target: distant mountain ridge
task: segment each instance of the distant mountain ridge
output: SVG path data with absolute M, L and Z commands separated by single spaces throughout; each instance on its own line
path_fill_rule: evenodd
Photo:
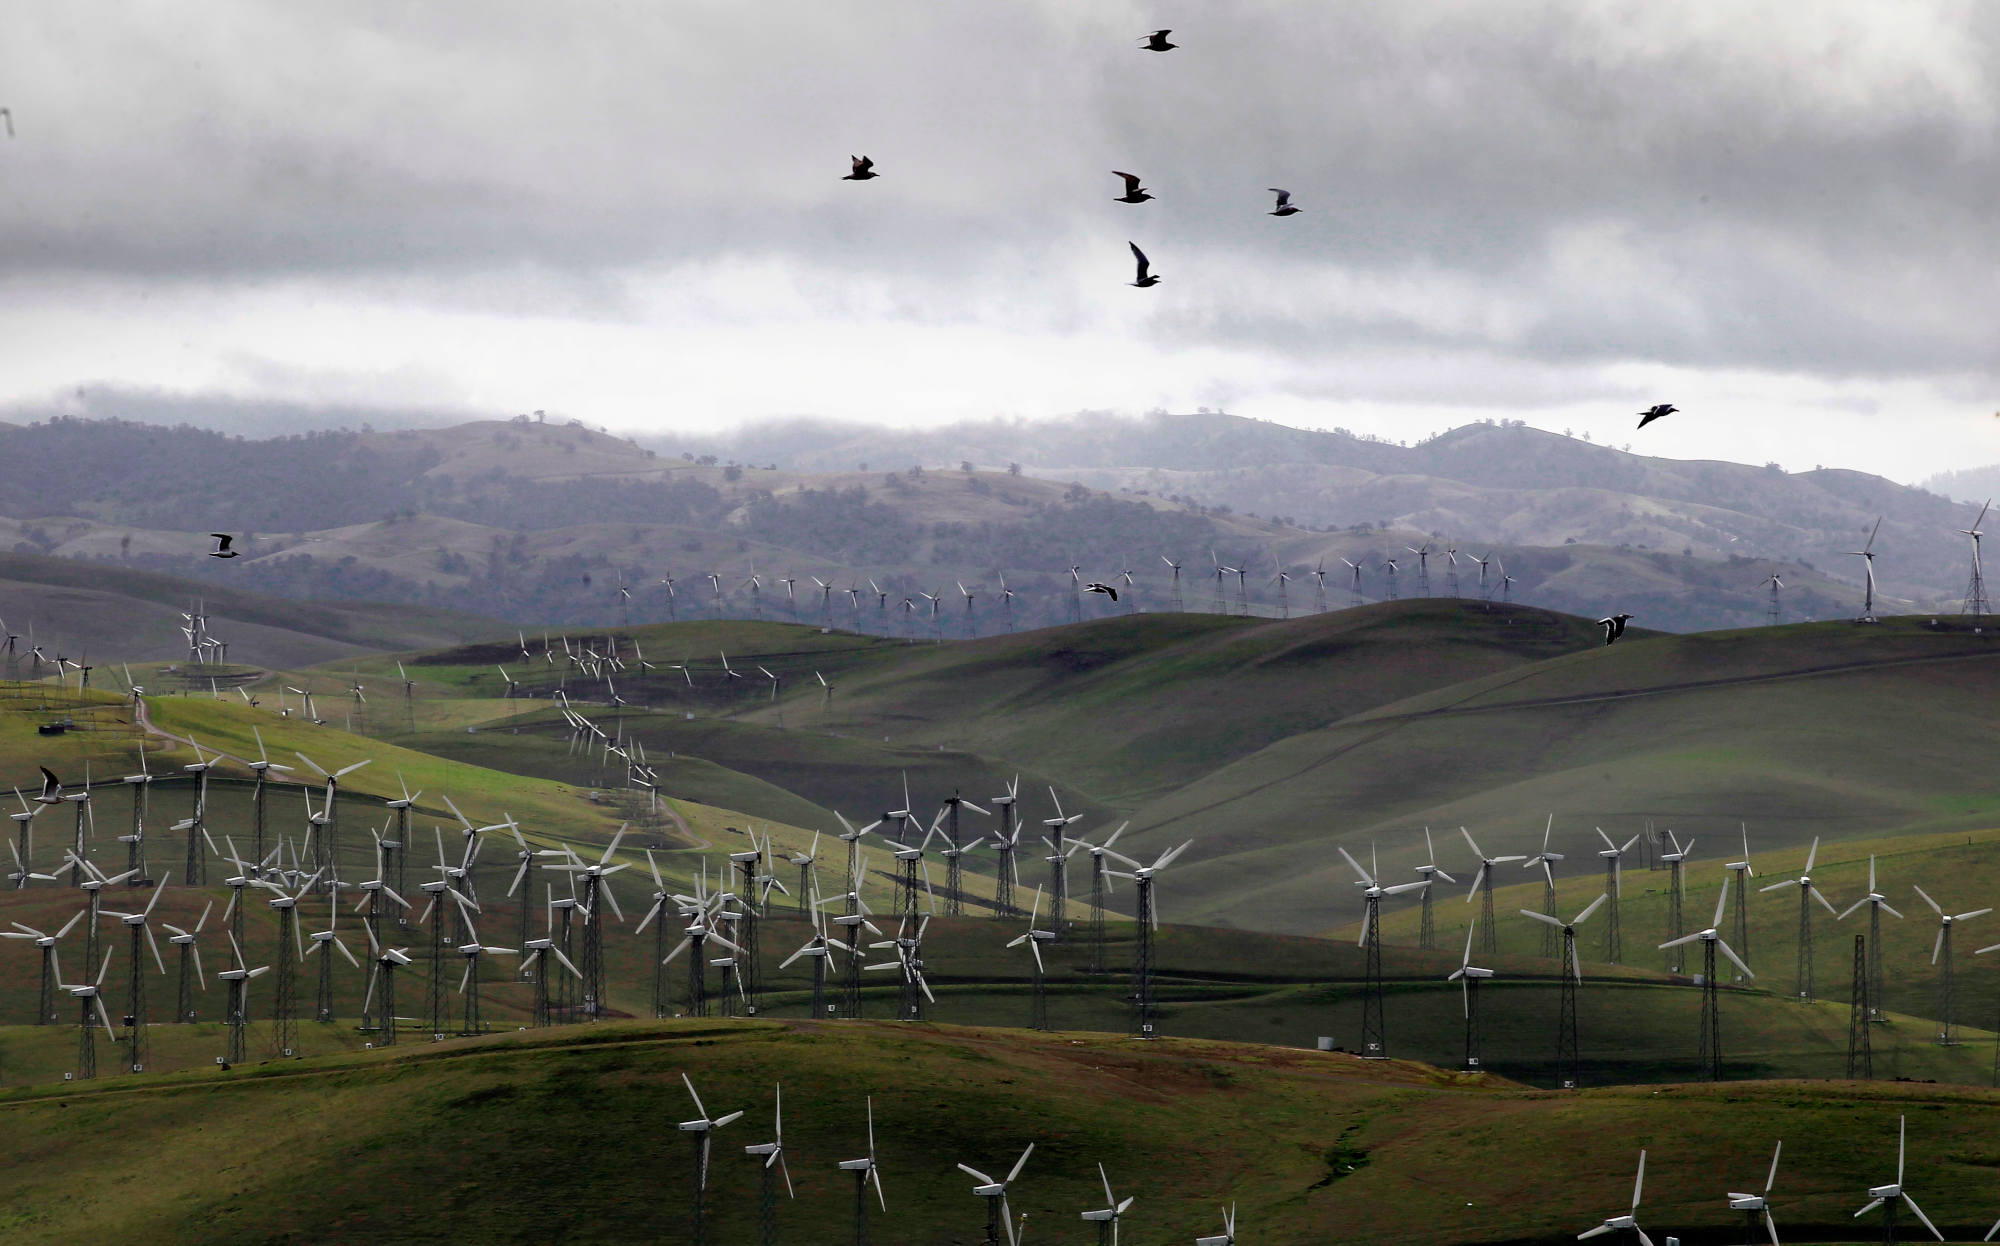
M 1957 536 L 1972 511 L 1931 494 L 1853 471 L 1804 472 L 1646 458 L 1519 426 L 1470 425 L 1414 446 L 1199 413 L 902 432 L 793 424 L 742 433 L 742 444 L 645 445 L 575 424 L 485 420 L 436 429 L 316 433 L 254 441 L 193 428 L 70 418 L 0 427 L 0 549 L 111 562 L 298 598 L 392 601 L 469 610 L 525 626 L 697 617 L 768 617 L 915 636 L 967 634 L 1118 612 L 1183 608 L 1279 614 L 1402 596 L 1489 594 L 1592 616 L 1622 609 L 1667 630 L 1765 622 L 1770 575 L 1782 577 L 1782 619 L 1843 617 L 1859 610 L 1856 550 L 1879 513 L 1878 571 L 1887 612 L 1951 609 L 1964 581 Z M 225 564 L 205 558 L 207 530 L 238 532 L 245 557 Z M 1085 579 L 1117 584 L 1120 603 L 1074 593 Z M 1181 563 L 1178 594 L 1167 561 Z
M 1880 515 L 1877 574 L 1886 591 L 1942 602 L 1964 587 L 1965 553 L 1949 536 L 1971 519 L 1962 502 L 1863 472 L 1835 468 L 1796 473 L 1723 461 L 1653 458 L 1518 424 L 1474 423 L 1407 446 L 1342 431 L 1306 430 L 1214 412 L 1158 413 L 1129 418 L 1090 414 L 1051 421 L 985 421 L 924 430 L 889 430 L 795 422 L 756 426 L 713 444 L 726 454 L 756 448 L 783 466 L 816 470 L 955 465 L 964 459 L 988 470 L 1017 462 L 1026 473 L 1109 491 L 1143 491 L 1315 526 L 1373 525 L 1429 533 L 1465 544 L 1561 545 L 1568 541 L 1726 557 L 1732 554 L 1808 562 L 1843 579 L 1858 578 L 1857 550 Z

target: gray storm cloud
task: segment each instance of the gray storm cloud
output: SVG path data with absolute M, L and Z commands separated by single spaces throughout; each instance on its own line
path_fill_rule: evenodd
M 633 273 L 668 296 L 695 275 L 757 265 L 787 275 L 809 314 L 1065 333 L 1101 321 L 1091 301 L 1127 278 L 1123 241 L 1138 238 L 1168 279 L 1143 312 L 1116 311 L 1126 332 L 1169 351 L 1204 342 L 1293 364 L 1369 351 L 1491 358 L 1537 394 L 1543 365 L 1634 362 L 1809 374 L 1991 379 L 1995 371 L 1995 142 L 2000 6 L 1944 2 L 1303 5 L 1276 1 L 1219 5 L 689 3 L 209 5 L 198 23 L 168 4 L 36 6 L 12 15 L 0 71 L 21 137 L 0 150 L 0 276 L 59 300 L 66 275 L 137 286 L 329 285 L 408 305 L 451 304 L 462 282 L 500 314 L 545 310 L 549 286 L 570 291 L 577 315 L 629 315 L 617 279 Z M 1112 167 L 1140 172 L 1160 198 L 1137 209 L 1113 203 Z M 883 178 L 860 186 L 838 180 L 850 152 L 874 156 Z M 1173 25 L 1182 49 L 1160 57 L 1136 50 L 1138 33 Z M 1283 222 L 1266 216 L 1269 186 L 1289 187 L 1307 212 Z M 1384 377 L 1389 395 L 1423 387 Z

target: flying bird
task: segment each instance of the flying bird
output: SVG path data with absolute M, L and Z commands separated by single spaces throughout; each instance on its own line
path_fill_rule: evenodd
M 210 533 L 211 537 L 217 540 L 218 544 L 214 551 L 210 551 L 209 556 L 219 558 L 233 558 L 239 556 L 239 551 L 235 551 L 231 547 L 233 539 L 232 535 L 223 533 Z
M 1150 264 L 1146 255 L 1133 243 L 1127 242 L 1136 261 L 1137 267 L 1135 281 L 1128 284 L 1140 288 L 1148 288 L 1158 283 L 1162 278 L 1150 273 Z
M 1640 419 L 1637 427 L 1642 429 L 1648 424 L 1656 420 L 1677 412 L 1678 408 L 1671 404 L 1663 403 L 1654 405 L 1645 411 L 1640 413 Z
M 1279 188 L 1269 188 L 1277 197 L 1274 210 L 1267 214 L 1280 217 L 1296 214 L 1302 210 L 1290 203 L 1291 195 L 1289 191 Z
M 1084 592 L 1105 594 L 1114 602 L 1118 600 L 1118 591 L 1115 587 L 1099 582 L 1092 582 L 1085 585 Z
M 0 121 L 4 121 L 7 137 L 11 139 L 15 136 L 14 127 L 10 108 L 0 108 Z
M 1125 186 L 1124 194 L 1114 199 L 1114 201 L 1135 204 L 1155 198 L 1142 187 L 1140 177 L 1126 172 L 1113 171 L 1114 175 L 1124 180 Z
M 873 162 L 871 158 L 863 156 L 851 156 L 851 173 L 839 180 L 850 180 L 859 181 L 872 179 L 878 176 L 873 170 Z
M 1634 616 L 1622 613 L 1598 620 L 1599 625 L 1605 629 L 1605 644 L 1609 645 L 1621 638 L 1625 631 L 1627 621 Z
M 1167 36 L 1171 33 L 1171 29 L 1162 29 L 1150 33 L 1142 42 L 1142 50 L 1161 52 L 1172 50 L 1180 45 L 1167 42 Z
M 38 800 L 45 802 L 52 802 L 60 799 L 62 784 L 55 774 L 45 767 L 40 767 L 44 780 L 42 792 Z

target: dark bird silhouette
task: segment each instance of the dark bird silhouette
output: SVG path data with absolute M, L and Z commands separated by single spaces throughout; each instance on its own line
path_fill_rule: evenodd
M 0 108 L 0 121 L 4 121 L 7 137 L 11 139 L 15 134 L 11 110 L 7 108 Z
M 1171 29 L 1162 29 L 1153 32 L 1142 41 L 1142 50 L 1161 52 L 1172 50 L 1180 45 L 1167 41 L 1167 36 L 1171 33 Z
M 839 180 L 852 180 L 856 181 L 869 180 L 879 176 L 873 170 L 873 162 L 871 158 L 863 156 L 851 156 L 851 173 Z
M 1599 625 L 1605 629 L 1605 644 L 1609 645 L 1621 638 L 1625 631 L 1627 621 L 1634 616 L 1622 613 L 1598 620 Z
M 233 538 L 230 534 L 220 533 L 209 534 L 218 542 L 217 548 L 209 553 L 209 556 L 219 558 L 233 558 L 239 556 L 239 552 L 231 548 Z
M 62 784 L 55 774 L 46 767 L 40 767 L 44 780 L 42 792 L 39 799 L 45 802 L 52 802 L 60 798 Z
M 1267 214 L 1280 217 L 1296 214 L 1302 210 L 1290 203 L 1290 191 L 1279 188 L 1269 188 L 1277 197 L 1274 210 Z
M 1106 595 L 1114 602 L 1118 600 L 1118 591 L 1115 587 L 1098 582 L 1092 582 L 1085 585 L 1084 592 L 1097 593 Z
M 1113 170 L 1115 176 L 1124 179 L 1125 191 L 1122 196 L 1116 197 L 1115 201 L 1133 204 L 1139 203 L 1155 198 L 1140 185 L 1141 180 L 1137 175 Z
M 1127 242 L 1136 261 L 1136 280 L 1131 285 L 1141 288 L 1148 288 L 1156 284 L 1162 279 L 1158 276 L 1151 274 L 1149 259 L 1134 243 Z
M 1647 424 L 1671 414 L 1676 413 L 1678 409 L 1671 404 L 1663 403 L 1654 406 L 1640 413 L 1640 420 L 1637 427 L 1643 429 Z

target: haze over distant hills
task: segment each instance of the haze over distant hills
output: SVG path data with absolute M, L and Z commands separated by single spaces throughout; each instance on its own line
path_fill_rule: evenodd
M 576 424 L 482 421 L 443 428 L 314 433 L 258 440 L 192 428 L 69 418 L 0 427 L 0 550 L 119 563 L 293 598 L 358 599 L 453 607 L 526 626 L 690 617 L 766 617 L 912 635 L 958 635 L 1024 625 L 1176 605 L 1168 558 L 1181 562 L 1180 606 L 1274 614 L 1319 606 L 1346 605 L 1357 599 L 1348 559 L 1361 567 L 1359 599 L 1419 595 L 1451 592 L 1453 546 L 1460 594 L 1482 593 L 1476 554 L 1489 560 L 1484 591 L 1589 616 L 1624 609 L 1654 628 L 1691 629 L 1765 622 L 1770 574 L 1782 575 L 1784 618 L 1844 617 L 1859 610 L 1857 549 L 1880 516 L 1877 570 L 1887 613 L 1954 609 L 1965 579 L 1961 536 L 1973 509 L 1866 473 L 1658 459 L 1516 425 L 1470 424 L 1412 446 L 1202 412 L 1127 419 L 1093 415 L 1037 424 L 994 422 L 915 432 L 796 423 L 746 430 L 728 441 L 643 445 Z M 1076 607 L 1068 570 L 1125 587 L 1118 604 L 1094 596 Z M 207 530 L 241 532 L 246 557 L 222 564 L 205 557 Z M 1431 543 L 1428 566 L 1408 549 Z

